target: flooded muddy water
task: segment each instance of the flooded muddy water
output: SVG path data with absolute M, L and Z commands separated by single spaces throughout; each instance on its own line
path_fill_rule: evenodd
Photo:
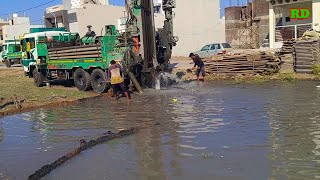
M 71 106 L 45 110 L 43 109 L 0 119 L 0 179 L 25 179 L 43 165 L 51 163 L 68 152 L 79 146 L 79 139 L 91 140 L 110 130 L 114 131 L 119 128 L 139 127 L 140 131 L 135 135 L 121 139 L 117 139 L 88 150 L 51 172 L 45 179 L 77 179 L 82 180 L 95 179 L 200 179 L 320 179 L 320 89 L 315 88 L 318 84 L 314 82 L 280 83 L 269 83 L 258 85 L 235 85 L 224 83 L 212 83 L 198 89 L 195 82 L 174 86 L 160 91 L 149 90 L 143 95 L 134 95 L 132 100 L 128 105 L 123 98 L 117 102 L 112 99 L 99 99 L 85 102 Z

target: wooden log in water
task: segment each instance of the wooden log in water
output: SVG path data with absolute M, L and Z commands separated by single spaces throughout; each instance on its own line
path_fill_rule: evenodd
M 38 180 L 44 177 L 50 173 L 50 172 L 63 164 L 67 161 L 73 158 L 78 155 L 82 152 L 99 144 L 118 138 L 120 138 L 131 135 L 135 134 L 139 130 L 135 128 L 130 128 L 132 129 L 120 131 L 118 134 L 112 134 L 112 133 L 105 136 L 103 136 L 95 140 L 92 140 L 76 149 L 68 153 L 57 160 L 51 164 L 45 165 L 38 170 L 33 174 L 28 177 L 28 180 Z

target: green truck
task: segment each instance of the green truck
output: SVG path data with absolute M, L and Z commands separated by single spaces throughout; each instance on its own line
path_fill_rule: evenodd
M 21 41 L 23 57 L 23 63 L 25 74 L 34 80 L 34 84 L 39 87 L 44 85 L 44 83 L 56 80 L 73 80 L 75 86 L 81 91 L 87 91 L 92 89 L 99 94 L 107 91 L 110 83 L 107 74 L 110 62 L 114 60 L 120 64 L 126 70 L 124 75 L 126 84 L 130 84 L 139 89 L 141 84 L 149 87 L 153 86 L 156 72 L 162 71 L 167 69 L 173 45 L 175 45 L 176 39 L 173 35 L 171 18 L 170 14 L 174 5 L 169 1 L 163 1 L 168 4 L 164 10 L 169 13 L 165 23 L 164 28 L 156 32 L 153 23 L 153 7 L 152 0 L 126 0 L 126 4 L 128 16 L 127 23 L 127 28 L 125 32 L 121 33 L 117 31 L 115 25 L 106 25 L 100 36 L 91 30 L 91 25 L 88 26 L 88 31 L 84 37 L 81 37 L 76 33 L 67 32 L 66 29 L 44 28 L 31 29 L 29 34 L 24 35 Z
M 22 54 L 19 41 L 15 40 L 6 40 L 2 45 L 2 55 L 1 53 L 2 60 L 8 68 L 12 66 L 10 65 L 17 64 L 21 64 L 22 56 Z
M 73 79 L 75 85 L 79 90 L 84 91 L 90 90 L 91 88 L 98 93 L 102 93 L 106 91 L 109 86 L 106 72 L 109 66 L 110 60 L 122 61 L 126 47 L 116 46 L 119 42 L 115 39 L 121 35 L 116 31 L 115 26 L 106 26 L 106 32 L 104 36 L 98 37 L 91 32 L 81 39 L 77 33 L 72 33 L 65 31 L 61 31 L 42 29 L 42 32 L 35 32 L 24 35 L 21 41 L 23 52 L 23 64 L 26 75 L 33 78 L 35 85 L 39 87 L 44 85 L 44 82 L 55 80 L 66 80 Z

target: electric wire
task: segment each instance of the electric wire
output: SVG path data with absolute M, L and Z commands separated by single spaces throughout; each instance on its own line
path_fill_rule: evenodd
M 58 1 L 56 0 L 53 0 L 49 1 L 45 3 L 40 4 L 36 6 L 32 7 L 22 10 L 17 11 L 10 13 L 8 13 L 0 14 L 0 16 L 5 16 L 18 13 L 24 12 L 34 9 L 47 5 L 53 2 Z

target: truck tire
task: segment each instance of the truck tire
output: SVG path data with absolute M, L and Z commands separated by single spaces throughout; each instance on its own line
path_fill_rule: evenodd
M 78 68 L 74 73 L 74 83 L 77 88 L 81 91 L 87 91 L 91 89 L 91 78 L 89 73 L 84 70 L 80 68 Z
M 4 59 L 6 67 L 10 68 L 11 67 L 11 63 L 9 59 L 6 58 L 5 61 Z
M 35 86 L 40 87 L 42 87 L 46 78 L 43 73 L 38 71 L 39 70 L 35 68 L 33 71 L 33 78 Z
M 103 70 L 99 69 L 95 69 L 91 74 L 91 82 L 93 90 L 97 93 L 104 93 L 110 88 L 109 83 L 105 82 L 107 81 L 107 77 L 105 72 Z

